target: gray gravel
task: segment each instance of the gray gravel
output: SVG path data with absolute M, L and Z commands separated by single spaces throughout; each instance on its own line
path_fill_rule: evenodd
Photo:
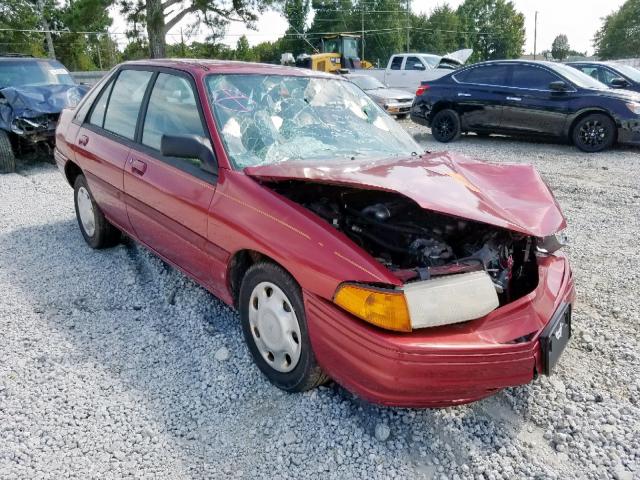
M 272 387 L 253 365 L 243 342 L 237 315 L 198 286 L 131 242 L 100 253 L 87 248 L 75 223 L 71 190 L 51 165 L 23 166 L 18 174 L 0 176 L 0 476 L 4 478 L 120 478 L 124 477 L 193 478 L 413 478 L 422 479 L 601 478 L 640 479 L 640 354 L 638 349 L 640 280 L 640 150 L 625 148 L 588 156 L 568 146 L 469 136 L 445 148 L 490 160 L 535 163 L 555 192 L 569 220 L 570 249 L 579 296 L 575 309 L 575 337 L 562 358 L 556 375 L 467 406 L 436 410 L 383 409 L 358 400 L 333 384 L 301 395 L 287 395 Z M 424 128 L 402 122 L 428 149 L 443 150 L 443 145 L 434 143 Z

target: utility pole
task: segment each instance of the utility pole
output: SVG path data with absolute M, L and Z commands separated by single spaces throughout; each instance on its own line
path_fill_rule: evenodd
M 364 60 L 365 56 L 364 49 L 364 39 L 365 41 L 364 34 L 364 2 L 361 2 L 361 60 Z
M 406 4 L 406 52 L 409 53 L 410 49 L 410 4 L 411 0 L 407 0 Z
M 537 25 L 538 15 L 538 11 L 536 11 L 535 14 L 534 33 L 534 60 L 538 59 L 537 58 Z
M 41 23 L 42 27 L 45 32 L 45 36 L 47 44 L 48 57 L 55 60 L 55 51 L 49 24 L 46 18 L 44 4 L 43 0 L 37 0 L 37 6 L 41 19 Z

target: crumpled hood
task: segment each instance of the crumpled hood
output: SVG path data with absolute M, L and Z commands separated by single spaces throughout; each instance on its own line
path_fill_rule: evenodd
M 268 181 L 301 180 L 391 191 L 401 194 L 413 200 L 425 209 L 481 222 L 538 237 L 554 234 L 566 226 L 566 221 L 555 198 L 534 167 L 520 164 L 493 164 L 475 160 L 454 153 L 442 152 L 396 160 L 377 161 L 323 162 L 285 162 L 277 164 L 244 168 L 244 172 L 251 177 Z
M 74 85 L 52 84 L 54 85 L 11 87 L 7 87 L 0 90 L 0 128 L 9 129 L 14 118 L 34 118 L 46 114 L 56 114 L 71 103 L 79 101 L 89 88 L 83 85 Z

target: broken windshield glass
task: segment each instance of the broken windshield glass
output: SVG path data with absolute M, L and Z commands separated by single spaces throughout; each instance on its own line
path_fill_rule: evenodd
M 228 155 L 236 168 L 276 163 L 291 160 L 348 159 L 368 157 L 373 159 L 406 156 L 419 151 L 419 146 L 400 126 L 356 86 L 340 79 L 299 76 L 261 75 L 212 75 L 207 78 L 209 100 Z

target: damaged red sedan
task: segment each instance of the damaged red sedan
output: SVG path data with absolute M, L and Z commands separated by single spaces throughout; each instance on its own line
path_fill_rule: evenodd
M 57 130 L 55 158 L 73 189 L 78 223 L 86 242 L 95 249 L 114 245 L 125 232 L 239 311 L 246 343 L 258 367 L 274 385 L 287 391 L 304 391 L 332 379 L 359 396 L 377 403 L 401 406 L 444 406 L 476 401 L 506 387 L 529 383 L 536 375 L 551 373 L 571 334 L 571 307 L 575 294 L 570 266 L 561 251 L 565 220 L 555 199 L 536 171 L 527 165 L 495 165 L 446 153 L 424 154 L 412 138 L 356 86 L 340 78 L 306 70 L 236 62 L 160 60 L 121 64 L 102 80 L 76 109 L 64 110 Z

